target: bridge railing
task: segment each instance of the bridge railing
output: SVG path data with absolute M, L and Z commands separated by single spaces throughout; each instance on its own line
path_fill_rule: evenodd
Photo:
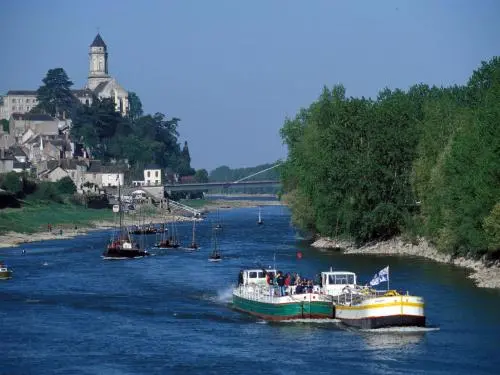
M 196 217 L 202 216 L 201 215 L 201 211 L 193 208 L 189 206 L 173 200 L 170 200 L 169 198 L 168 203 L 169 205 L 179 209 L 187 211 L 191 213 Z

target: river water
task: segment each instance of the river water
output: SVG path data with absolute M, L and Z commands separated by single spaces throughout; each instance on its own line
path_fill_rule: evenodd
M 220 211 L 224 228 L 218 237 L 224 260 L 218 264 L 206 261 L 212 246 L 211 226 L 215 215 L 197 225 L 197 234 L 202 248 L 194 253 L 177 250 L 138 260 L 106 261 L 99 257 L 110 235 L 109 231 L 94 232 L 74 239 L 33 243 L 17 248 L 1 249 L 2 259 L 15 270 L 14 278 L 0 283 L 0 374 L 287 374 L 497 374 L 500 370 L 500 291 L 476 288 L 465 276 L 466 270 L 421 259 L 377 256 L 343 255 L 336 252 L 310 248 L 291 227 L 289 210 L 281 206 L 262 207 L 263 226 L 256 226 L 258 211 L 255 207 Z M 286 272 L 297 271 L 308 278 L 330 268 L 356 271 L 361 282 L 367 282 L 375 272 L 390 264 L 391 288 L 406 289 L 425 298 L 429 329 L 362 331 L 347 329 L 336 321 L 268 323 L 230 309 L 231 290 L 240 268 L 254 266 L 265 267 L 274 265 Z M 190 240 L 192 225 L 183 222 L 178 228 L 185 244 Z M 303 259 L 297 259 L 297 250 L 303 251 Z M 147 241 L 152 244 L 156 236 L 149 236 Z

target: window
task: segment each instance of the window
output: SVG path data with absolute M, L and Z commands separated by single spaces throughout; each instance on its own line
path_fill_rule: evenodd
M 30 103 L 30 99 L 28 99 L 30 98 L 26 99 L 26 103 Z
M 159 180 L 155 180 L 155 185 L 158 185 L 159 184 Z
M 150 175 L 150 171 L 147 171 L 147 176 L 149 179 Z
M 16 99 L 14 97 L 12 100 L 12 103 L 16 103 Z
M 264 272 L 263 271 L 259 271 L 258 274 L 258 278 L 264 278 Z
M 15 111 L 16 109 L 16 107 L 14 106 L 12 106 L 12 110 Z
M 252 272 L 254 271 L 250 272 L 249 273 L 249 278 L 257 278 L 257 272 Z
M 158 177 L 158 171 L 155 171 L 155 177 Z
M 29 106 L 26 107 L 28 112 L 30 110 L 30 106 Z

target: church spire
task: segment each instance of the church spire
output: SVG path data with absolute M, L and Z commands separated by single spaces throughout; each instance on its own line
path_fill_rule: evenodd
M 89 70 L 88 81 L 86 87 L 93 90 L 102 82 L 107 82 L 110 78 L 108 74 L 108 56 L 107 47 L 100 34 L 98 33 L 90 46 L 89 51 Z
M 90 46 L 91 47 L 103 47 L 106 51 L 107 47 L 105 43 L 99 33 L 98 33 L 94 39 L 94 40 Z

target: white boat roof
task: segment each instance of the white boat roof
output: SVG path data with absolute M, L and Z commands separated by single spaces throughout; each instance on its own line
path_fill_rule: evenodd
M 326 272 L 322 272 L 322 274 L 335 275 L 339 274 L 343 274 L 356 275 L 356 273 L 349 271 L 324 271 Z
M 243 272 L 262 272 L 264 271 L 268 273 L 276 273 L 276 270 L 274 269 L 267 269 L 261 268 L 257 268 L 255 269 L 244 269 Z

